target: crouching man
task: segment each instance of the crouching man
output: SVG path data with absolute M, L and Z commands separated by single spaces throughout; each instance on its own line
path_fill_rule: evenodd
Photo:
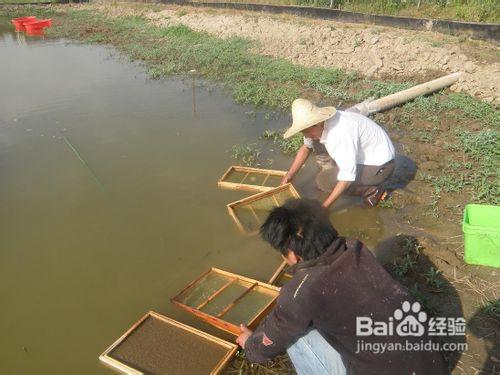
M 366 335 L 368 330 L 366 320 L 397 324 L 404 319 L 400 313 L 413 314 L 412 324 L 423 320 L 425 313 L 417 311 L 420 307 L 403 287 L 391 277 L 362 243 L 356 240 L 339 237 L 329 220 L 327 210 L 316 201 L 308 200 L 293 200 L 273 210 L 261 228 L 261 236 L 281 253 L 291 267 L 293 278 L 283 286 L 274 308 L 253 333 L 244 326 L 237 342 L 245 351 L 250 362 L 264 362 L 286 351 L 299 374 L 420 374 L 424 375 L 448 373 L 446 365 L 440 353 L 415 350 L 380 351 L 372 348 L 380 348 L 382 344 L 428 341 L 429 337 L 420 330 L 418 336 L 398 336 L 394 331 L 379 335 Z M 364 317 L 363 335 L 357 336 L 357 317 Z
M 363 196 L 366 205 L 375 206 L 387 196 L 383 184 L 387 181 L 395 169 L 395 152 L 394 147 L 388 135 L 380 126 L 370 119 L 358 113 L 347 111 L 338 111 L 333 107 L 318 107 L 305 99 L 296 99 L 292 105 L 293 125 L 284 133 L 284 138 L 290 137 L 300 132 L 304 135 L 304 144 L 299 150 L 287 174 L 283 179 L 281 183 L 291 182 L 307 159 L 311 151 L 315 152 L 320 171 L 317 176 L 316 183 L 319 189 L 330 194 L 322 204 L 328 208 L 343 194 Z

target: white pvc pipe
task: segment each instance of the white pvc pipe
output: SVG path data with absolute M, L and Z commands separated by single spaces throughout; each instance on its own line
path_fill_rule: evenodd
M 366 101 L 355 105 L 348 110 L 358 112 L 365 115 L 368 115 L 386 110 L 414 99 L 419 96 L 426 95 L 452 85 L 457 82 L 462 72 L 457 72 L 410 88 L 372 101 Z

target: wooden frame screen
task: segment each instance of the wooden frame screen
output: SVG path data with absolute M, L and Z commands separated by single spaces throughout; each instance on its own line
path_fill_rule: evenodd
M 274 273 L 269 280 L 268 283 L 275 286 L 280 287 L 282 286 L 292 278 L 291 274 L 287 272 L 288 268 L 288 265 L 286 261 L 283 261 L 278 267 L 275 271 Z
M 231 166 L 224 174 L 218 182 L 218 187 L 235 190 L 242 190 L 258 192 L 268 191 L 279 186 L 283 177 L 287 172 L 285 171 L 262 169 L 239 166 Z
M 208 323 L 218 328 L 238 336 L 240 332 L 239 324 L 244 324 L 249 327 L 254 327 L 267 312 L 272 308 L 279 293 L 280 289 L 274 286 L 215 268 L 211 268 L 191 283 L 177 295 L 171 299 L 172 303 L 193 314 Z
M 286 261 L 283 261 L 278 267 L 273 274 L 269 280 L 268 283 L 272 285 L 278 280 L 285 271 L 285 269 L 287 266 L 288 265 Z
M 228 212 L 233 219 L 238 228 L 244 233 L 249 234 L 253 234 L 257 233 L 260 227 L 267 217 L 270 211 L 274 208 L 283 205 L 288 199 L 295 198 L 300 198 L 300 196 L 291 183 L 257 194 L 251 196 L 231 203 L 227 205 Z
M 219 374 L 236 353 L 237 345 L 228 342 L 154 312 L 150 311 L 137 322 L 105 351 L 99 358 L 104 363 L 125 374 L 185 374 L 196 373 Z M 153 344 L 144 342 L 144 338 L 148 333 Z M 187 358 L 178 354 L 182 352 L 187 353 Z M 167 345 L 171 348 L 170 354 Z

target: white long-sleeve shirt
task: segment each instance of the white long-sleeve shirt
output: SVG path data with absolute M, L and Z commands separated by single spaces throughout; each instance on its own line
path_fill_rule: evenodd
M 395 158 L 395 152 L 394 147 L 387 133 L 378 125 L 366 116 L 357 113 L 341 111 L 337 111 L 336 115 L 326 121 L 320 141 L 326 148 L 329 154 L 335 161 L 339 169 L 337 180 L 342 181 L 356 181 L 357 164 L 377 166 L 382 165 Z M 309 138 L 304 137 L 304 143 L 308 148 L 313 148 L 313 140 Z

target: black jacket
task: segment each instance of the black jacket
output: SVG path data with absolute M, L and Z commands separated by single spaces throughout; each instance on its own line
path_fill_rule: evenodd
M 356 337 L 356 317 L 370 317 L 376 321 L 388 322 L 389 318 L 394 316 L 395 309 L 401 309 L 403 301 L 415 302 L 408 291 L 390 276 L 366 247 L 357 240 L 337 238 L 323 255 L 315 259 L 297 264 L 294 268 L 294 276 L 281 290 L 275 307 L 246 342 L 245 351 L 248 359 L 252 362 L 264 362 L 283 352 L 300 337 L 312 328 L 317 329 L 328 342 L 341 354 L 349 373 L 363 374 L 420 374 L 424 375 L 449 373 L 440 352 L 412 351 L 387 351 L 382 354 L 376 354 L 371 351 L 362 351 L 358 353 L 358 341 L 390 343 L 427 341 L 429 336 L 416 337 L 382 336 Z

